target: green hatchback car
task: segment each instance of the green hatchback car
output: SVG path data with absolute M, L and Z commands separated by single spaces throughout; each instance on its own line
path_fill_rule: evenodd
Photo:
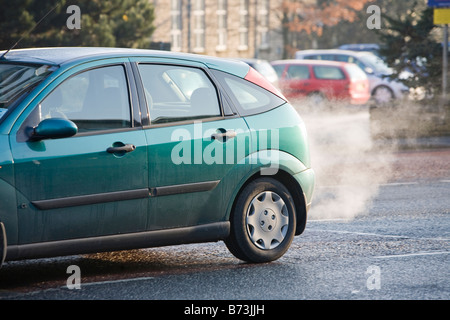
M 189 54 L 133 49 L 105 48 L 43 48 L 14 50 L 0 54 L 0 262 L 14 260 L 121 250 L 223 240 L 233 255 L 242 260 L 252 262 L 265 262 L 277 259 L 285 253 L 295 236 L 304 231 L 314 187 L 314 172 L 311 168 L 305 125 L 288 101 L 262 76 L 243 62 Z

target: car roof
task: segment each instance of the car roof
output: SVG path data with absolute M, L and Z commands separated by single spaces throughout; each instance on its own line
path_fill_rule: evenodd
M 301 50 L 296 52 L 296 56 L 302 55 L 319 54 L 345 54 L 353 56 L 358 56 L 368 54 L 372 54 L 372 53 L 365 51 L 357 51 L 338 49 L 309 49 L 307 50 Z
M 42 63 L 63 66 L 70 63 L 81 62 L 92 59 L 119 57 L 149 57 L 174 59 L 204 63 L 210 68 L 235 74 L 244 77 L 248 72 L 250 66 L 240 61 L 232 61 L 204 55 L 181 53 L 167 51 L 140 49 L 122 48 L 88 47 L 54 47 L 52 48 L 36 48 L 18 49 L 12 50 L 5 55 L 0 61 L 8 61 L 32 63 Z M 6 51 L 0 51 L 1 58 Z
M 286 60 L 280 60 L 272 61 L 271 64 L 274 65 L 281 65 L 281 64 L 285 65 L 289 64 L 290 65 L 317 65 L 332 66 L 336 66 L 341 67 L 350 63 L 346 62 L 339 61 L 321 60 L 310 60 L 288 59 Z

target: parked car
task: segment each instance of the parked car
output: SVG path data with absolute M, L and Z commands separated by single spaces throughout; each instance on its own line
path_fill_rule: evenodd
M 307 97 L 312 97 L 315 99 L 338 100 L 348 102 L 352 104 L 365 104 L 370 98 L 369 85 L 366 74 L 358 67 L 355 64 L 342 62 L 313 60 L 280 60 L 278 61 L 273 61 L 272 65 L 279 76 L 279 82 L 280 88 L 284 95 L 289 99 L 295 99 Z
M 359 43 L 357 44 L 345 44 L 341 45 L 336 49 L 355 51 L 359 51 L 357 52 L 363 51 L 370 52 L 378 56 L 379 56 L 380 47 L 381 46 L 375 43 Z
M 314 188 L 314 172 L 311 168 L 305 125 L 288 101 L 278 95 L 271 84 L 245 63 L 197 55 L 146 50 L 105 48 L 47 48 L 15 50 L 0 55 L 0 262 L 13 260 L 223 240 L 234 255 L 244 261 L 261 262 L 276 260 L 286 252 L 294 236 L 303 233 Z
M 409 94 L 409 88 L 399 81 L 397 80 L 392 80 L 388 77 L 392 74 L 392 70 L 378 57 L 372 53 L 368 52 L 362 52 L 334 49 L 325 49 L 323 50 L 307 50 L 297 51 L 295 57 L 299 59 L 326 60 L 348 62 L 356 64 L 367 74 L 369 81 L 371 96 L 376 103 L 383 104 L 388 103 L 396 99 L 403 99 Z
M 277 74 L 270 63 L 266 60 L 259 59 L 243 58 L 238 59 L 248 64 L 262 75 L 270 82 L 276 87 L 278 87 L 278 76 Z

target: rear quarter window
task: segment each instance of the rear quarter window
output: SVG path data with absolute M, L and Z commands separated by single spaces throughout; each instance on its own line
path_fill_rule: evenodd
M 232 101 L 238 112 L 242 116 L 246 116 L 265 112 L 275 108 L 287 102 L 286 101 L 265 89 L 251 82 L 246 80 L 221 71 L 214 70 L 212 71 L 229 97 Z

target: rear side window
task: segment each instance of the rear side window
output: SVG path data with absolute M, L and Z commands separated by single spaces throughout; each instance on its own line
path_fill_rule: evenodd
M 201 69 L 181 66 L 149 64 L 140 64 L 139 69 L 144 88 L 146 100 L 150 114 L 151 122 L 155 124 L 179 121 L 221 116 L 221 111 L 216 88 L 205 73 Z
M 260 113 L 268 111 L 286 103 L 286 101 L 265 89 L 249 81 L 229 74 L 224 72 L 213 70 L 214 75 L 217 77 L 221 84 L 225 89 L 226 92 L 233 102 L 241 116 L 246 116 Z
M 318 79 L 335 80 L 340 80 L 345 79 L 345 75 L 344 74 L 338 67 L 324 66 L 313 66 L 313 70 L 316 78 Z
M 304 59 L 309 60 L 320 60 L 321 58 L 321 56 L 319 55 L 307 55 L 309 56 L 305 56 Z

